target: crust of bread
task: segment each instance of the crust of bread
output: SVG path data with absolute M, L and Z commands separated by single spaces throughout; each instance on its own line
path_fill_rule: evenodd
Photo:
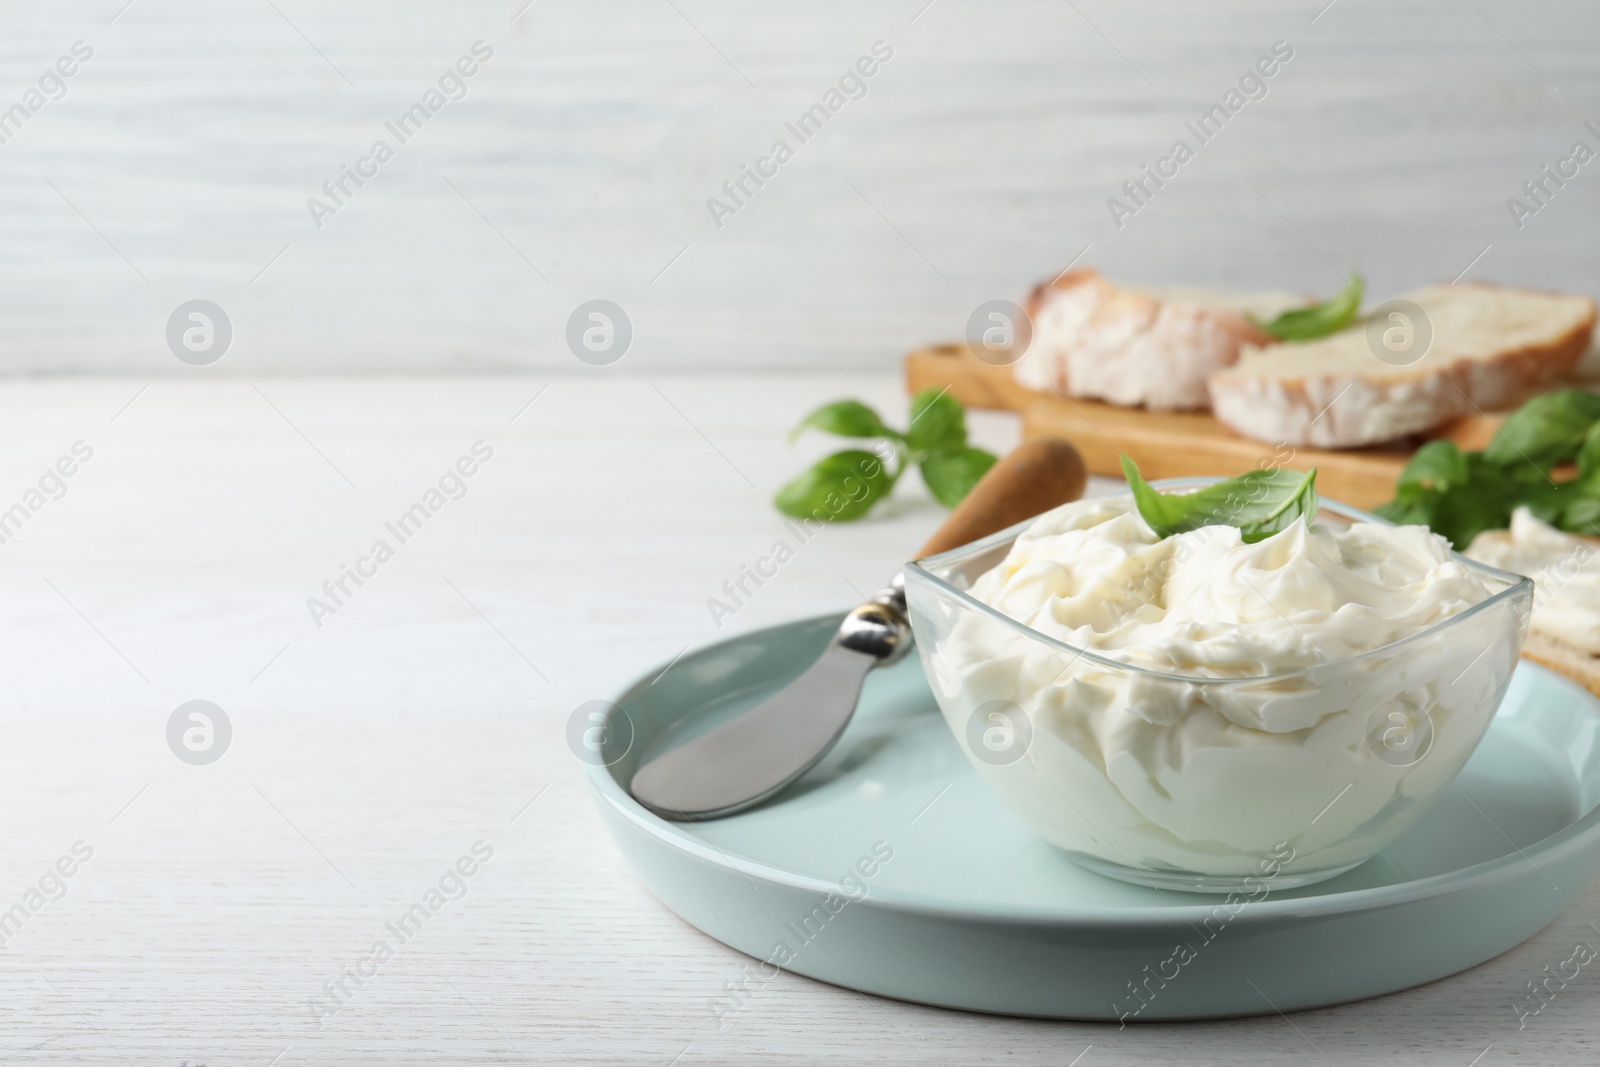
M 1030 292 L 1024 305 L 1024 309 L 1031 318 L 1036 318 L 1042 309 L 1046 300 L 1056 292 L 1067 291 L 1081 286 L 1092 285 L 1102 285 L 1110 289 L 1110 283 L 1104 281 L 1098 270 L 1092 267 L 1071 268 L 1056 276 L 1052 281 L 1039 283 Z
M 1524 645 L 1523 656 L 1562 675 L 1583 686 L 1594 695 L 1600 698 L 1600 657 L 1596 657 L 1585 651 L 1540 634 L 1530 633 Z
M 1093 267 L 1072 269 L 1034 288 L 1024 304 L 1035 330 L 1029 350 L 1013 370 L 1018 381 L 1030 388 L 1157 410 L 1199 409 L 1209 406 L 1208 377 L 1235 362 L 1246 345 L 1270 345 L 1275 340 L 1252 323 L 1244 310 L 1251 299 L 1186 293 L 1173 298 L 1110 284 Z M 1272 295 L 1255 299 L 1254 303 L 1272 302 Z
M 1524 657 L 1550 669 L 1583 686 L 1600 698 L 1600 658 L 1582 649 L 1541 633 L 1529 631 L 1521 653 Z M 1470 547 L 1476 552 L 1479 548 L 1504 547 L 1514 542 L 1510 530 L 1489 530 L 1478 533 Z M 1592 543 L 1600 543 L 1590 538 L 1577 538 Z
M 1569 328 L 1545 341 L 1499 351 L 1488 358 L 1461 358 L 1450 362 L 1383 368 L 1382 373 L 1364 373 L 1359 365 L 1337 372 L 1281 377 L 1257 373 L 1254 363 L 1218 373 L 1209 382 L 1215 416 L 1237 432 L 1257 439 L 1326 448 L 1348 448 L 1377 444 L 1432 429 L 1456 416 L 1513 407 L 1571 372 L 1589 347 L 1596 320 L 1595 301 L 1587 300 L 1587 313 Z M 1487 284 L 1469 283 L 1483 289 L 1501 289 Z

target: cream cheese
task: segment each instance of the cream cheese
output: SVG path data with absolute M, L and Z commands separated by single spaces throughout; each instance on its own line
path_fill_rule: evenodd
M 1151 670 L 1208 677 L 1260 676 L 1294 671 L 1369 651 L 1420 631 L 1489 596 L 1472 570 L 1452 558 L 1448 541 L 1422 527 L 1361 523 L 1342 530 L 1310 529 L 1302 519 L 1280 534 L 1248 545 L 1234 526 L 1210 526 L 1164 539 L 1157 538 L 1133 508 L 1131 496 L 1078 502 L 1044 515 L 1021 535 L 1004 561 L 978 579 L 971 595 L 1049 637 Z
M 974 758 L 991 785 L 1042 837 L 1072 851 L 1123 866 L 1224 876 L 1246 873 L 1283 841 L 1296 850 L 1288 873 L 1325 871 L 1358 863 L 1386 844 L 1450 781 L 1476 745 L 1506 686 L 1517 652 L 1509 611 L 1463 621 L 1465 629 L 1407 643 L 1393 655 L 1360 656 L 1427 630 L 1493 595 L 1477 571 L 1451 554 L 1447 541 L 1422 527 L 1295 525 L 1252 545 L 1226 525 L 1158 539 L 1125 496 L 1080 501 L 1044 514 L 1017 538 L 1004 560 L 975 579 L 969 595 L 1068 649 L 974 611 L 956 619 L 935 655 L 923 654 L 940 704 L 959 738 L 973 715 L 1001 700 L 1022 710 L 1032 734 L 1027 750 L 1014 764 Z M 1396 759 L 1371 742 L 1398 714 L 1428 733 L 1419 760 Z

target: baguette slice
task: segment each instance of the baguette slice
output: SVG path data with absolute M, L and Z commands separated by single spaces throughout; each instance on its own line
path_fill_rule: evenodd
M 1454 416 L 1510 408 L 1571 372 L 1589 345 L 1596 318 L 1595 301 L 1585 297 L 1470 283 L 1426 287 L 1404 297 L 1422 309 L 1432 327 L 1432 342 L 1421 359 L 1401 367 L 1379 358 L 1369 343 L 1365 322 L 1318 340 L 1244 351 L 1238 363 L 1211 376 L 1210 393 L 1215 416 L 1237 432 L 1264 441 L 1330 448 L 1363 447 L 1430 430 Z
M 1541 634 L 1530 633 L 1525 642 L 1522 653 L 1524 657 L 1550 669 L 1585 687 L 1590 692 L 1600 698 L 1600 659 L 1587 652 Z
M 1246 344 L 1266 345 L 1274 340 L 1250 322 L 1247 312 L 1269 317 L 1304 301 L 1288 294 L 1228 295 L 1189 290 L 1135 290 L 1112 285 L 1091 268 L 1078 268 L 1034 289 L 1025 305 L 1034 330 L 1029 348 L 1013 370 L 1019 383 L 1029 388 L 1156 410 L 1196 409 L 1208 406 L 1207 378 L 1215 371 L 1233 364 Z
M 1514 511 L 1510 530 L 1486 530 L 1477 535 L 1465 553 L 1469 558 L 1533 578 L 1536 584 L 1533 612 L 1522 655 L 1570 679 L 1600 697 L 1600 656 L 1590 649 L 1596 647 L 1591 610 L 1585 610 L 1574 620 L 1574 609 L 1600 608 L 1600 603 L 1595 603 L 1594 566 L 1600 563 L 1600 542 L 1567 534 L 1538 521 L 1525 507 Z

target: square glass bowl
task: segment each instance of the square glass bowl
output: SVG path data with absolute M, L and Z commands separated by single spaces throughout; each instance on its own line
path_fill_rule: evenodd
M 972 544 L 905 567 L 910 618 L 927 678 L 948 725 L 973 764 L 1007 806 L 1043 838 L 1092 871 L 1137 884 L 1200 892 L 1261 894 L 1330 879 L 1368 860 L 1402 833 L 1454 779 L 1485 734 L 1518 662 L 1534 595 L 1531 580 L 1456 556 L 1491 590 L 1489 598 L 1423 631 L 1369 652 L 1277 676 L 1210 678 L 1144 669 L 1049 637 L 968 595 L 976 578 L 1002 561 L 1027 522 Z M 1324 500 L 1318 524 L 1389 523 L 1353 508 Z M 1209 485 L 1217 479 L 1180 479 L 1156 483 L 1168 491 Z M 1145 708 L 1155 722 L 1125 710 Z

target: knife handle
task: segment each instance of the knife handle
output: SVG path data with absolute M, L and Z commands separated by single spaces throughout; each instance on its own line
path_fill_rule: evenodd
M 1081 497 L 1087 485 L 1087 471 L 1080 453 L 1070 442 L 1060 438 L 1041 438 L 1023 443 L 999 460 L 979 481 L 916 555 L 918 559 L 960 547 Z

